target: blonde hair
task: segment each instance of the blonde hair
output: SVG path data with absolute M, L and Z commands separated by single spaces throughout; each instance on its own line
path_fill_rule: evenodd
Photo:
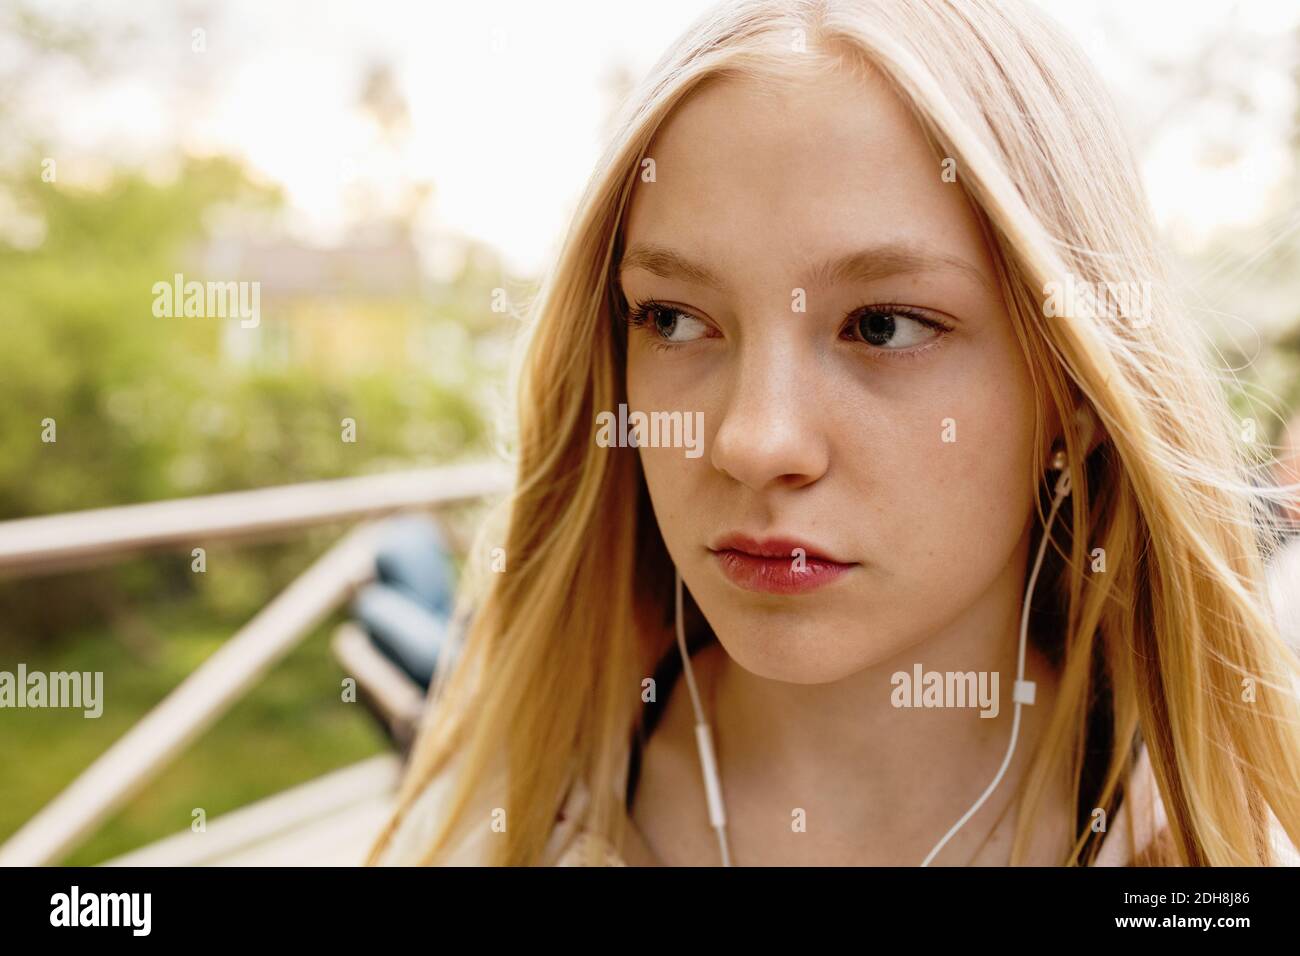
M 625 209 L 651 138 L 673 109 L 708 80 L 730 77 L 778 79 L 790 69 L 856 70 L 885 78 L 910 107 L 941 160 L 954 160 L 958 183 L 982 220 L 1010 314 L 1038 393 L 1036 448 L 1043 448 L 1049 409 L 1062 420 L 1075 493 L 1059 520 L 1035 602 L 1036 619 L 1051 627 L 1045 645 L 1060 669 L 1060 695 L 1027 774 L 1011 862 L 1021 861 L 1049 780 L 1065 771 L 1078 788 L 1088 752 L 1097 761 L 1096 807 L 1113 811 L 1140 742 L 1146 742 L 1169 829 L 1152 862 L 1191 865 L 1269 865 L 1269 812 L 1300 845 L 1300 724 L 1294 687 L 1300 663 L 1278 635 L 1263 589 L 1263 553 L 1277 540 L 1226 402 L 1171 291 L 1132 156 L 1097 74 L 1055 24 L 1030 4 L 987 0 L 746 0 L 719 4 L 691 27 L 638 88 L 580 204 L 559 258 L 534 300 L 518 383 L 517 484 L 498 524 L 486 525 L 483 539 L 504 545 L 510 568 L 471 576 L 459 607 L 472 615 L 456 668 L 439 674 L 390 822 L 369 857 L 376 862 L 416 798 L 456 753 L 464 758 L 458 786 L 421 861 L 437 864 L 458 832 L 486 824 L 465 811 L 476 792 L 505 810 L 510 827 L 484 863 L 533 865 L 541 859 L 571 779 L 614 780 L 638 715 L 641 681 L 671 647 L 672 572 L 650 508 L 636 450 L 595 447 L 594 416 L 624 401 L 624 345 L 615 275 Z M 1048 283 L 1119 281 L 1151 283 L 1146 309 L 1069 307 L 1045 317 Z M 602 783 L 594 788 L 584 825 L 619 843 L 626 820 L 619 791 Z M 1107 439 L 1090 457 L 1070 412 L 1080 402 L 1092 407 Z M 1064 866 L 1090 862 L 1099 844 L 1083 824 Z M 490 765 L 500 758 L 508 770 L 503 784 L 489 783 Z M 1105 573 L 1091 570 L 1100 547 Z

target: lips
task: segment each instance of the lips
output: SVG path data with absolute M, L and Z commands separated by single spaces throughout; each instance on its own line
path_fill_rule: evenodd
M 724 575 L 736 586 L 754 592 L 777 594 L 797 594 L 810 592 L 828 585 L 856 567 L 857 563 L 836 560 L 818 546 L 792 538 L 757 538 L 733 532 L 718 539 L 708 547 Z

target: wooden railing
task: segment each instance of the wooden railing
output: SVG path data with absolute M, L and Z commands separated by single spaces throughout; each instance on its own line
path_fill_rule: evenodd
M 59 861 L 153 778 L 224 713 L 301 640 L 373 577 L 377 524 L 372 519 L 399 511 L 434 509 L 505 492 L 510 476 L 501 464 L 476 464 L 321 482 L 0 522 L 0 574 L 8 576 L 36 574 L 90 565 L 154 549 L 200 546 L 216 541 L 265 536 L 332 522 L 363 520 L 232 637 L 57 796 L 0 847 L 0 865 L 43 865 Z
M 256 490 L 60 514 L 0 522 L 0 576 L 27 576 L 96 564 L 143 551 L 266 536 L 310 526 L 371 517 L 413 508 L 429 508 L 492 494 L 505 488 L 510 476 L 500 464 L 482 463 L 307 483 Z

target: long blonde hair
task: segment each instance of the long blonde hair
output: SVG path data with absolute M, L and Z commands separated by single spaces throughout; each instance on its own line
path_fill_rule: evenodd
M 1060 695 L 1026 777 L 1011 862 L 1021 861 L 1049 780 L 1064 770 L 1075 783 L 1074 820 L 1090 819 L 1076 798 L 1087 761 L 1097 809 L 1114 810 L 1140 741 L 1146 744 L 1169 823 L 1162 853 L 1147 861 L 1189 865 L 1269 865 L 1269 810 L 1300 846 L 1300 719 L 1294 687 L 1300 663 L 1278 634 L 1265 598 L 1262 561 L 1277 538 L 1227 403 L 1169 284 L 1134 163 L 1099 77 L 1055 24 L 1029 3 L 982 0 L 742 0 L 713 7 L 669 50 L 635 94 L 575 214 L 559 258 L 532 304 L 517 382 L 517 483 L 498 520 L 485 524 L 479 544 L 504 546 L 507 570 L 471 573 L 461 594 L 461 614 L 472 614 L 455 668 L 439 672 L 390 822 L 369 856 L 376 863 L 414 801 L 454 754 L 463 759 L 458 786 L 421 861 L 436 864 L 458 833 L 487 823 L 466 812 L 475 793 L 504 810 L 510 825 L 483 864 L 539 863 L 573 775 L 595 782 L 584 825 L 617 842 L 626 820 L 615 781 L 641 706 L 641 681 L 671 647 L 672 568 L 653 518 L 635 448 L 598 448 L 593 440 L 595 415 L 626 401 L 621 306 L 614 281 L 624 212 L 652 136 L 672 110 L 704 82 L 717 77 L 779 78 L 788 69 L 862 70 L 884 76 L 912 110 L 935 150 L 937 176 L 945 159 L 980 217 L 1038 394 L 1036 447 L 1041 448 L 1052 408 L 1064 423 L 1074 494 L 1059 520 L 1035 602 L 1038 637 L 1060 669 Z M 1046 316 L 1043 300 L 1051 285 L 1149 282 L 1144 308 L 1085 308 L 1076 302 Z M 1069 411 L 1080 402 L 1092 407 L 1105 432 L 1105 443 L 1089 457 Z M 1099 845 L 1085 822 L 1064 865 L 1090 862 Z M 489 773 L 499 759 L 508 771 L 501 785 Z

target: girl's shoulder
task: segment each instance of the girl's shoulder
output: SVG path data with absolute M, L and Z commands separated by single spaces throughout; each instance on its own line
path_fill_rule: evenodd
M 435 772 L 409 806 L 375 864 L 382 866 L 415 866 L 420 864 L 451 810 L 464 758 L 457 752 Z M 467 819 L 480 818 L 481 824 L 463 827 L 453 840 L 447 855 L 439 861 L 441 866 L 477 866 L 486 864 L 493 848 L 491 841 L 499 832 L 492 827 L 493 808 L 485 804 L 476 809 L 471 808 Z
M 1094 866 L 1130 866 L 1157 843 L 1170 840 L 1166 811 L 1156 783 L 1147 748 L 1143 746 L 1140 750 L 1125 798 L 1116 816 L 1112 830 L 1103 841 Z M 1276 816 L 1270 811 L 1270 836 L 1275 866 L 1300 866 L 1300 851 L 1292 842 Z
M 1168 822 L 1146 746 L 1140 749 L 1124 800 L 1105 832 L 1093 866 L 1131 866 L 1153 847 L 1153 842 L 1168 838 Z M 561 811 L 547 849 L 548 866 L 584 866 L 595 860 L 600 865 L 625 866 L 627 862 L 608 839 L 578 825 L 589 798 L 587 787 L 580 781 L 575 781 Z M 1300 851 L 1293 845 L 1276 817 L 1270 813 L 1272 842 L 1277 866 L 1300 866 Z

